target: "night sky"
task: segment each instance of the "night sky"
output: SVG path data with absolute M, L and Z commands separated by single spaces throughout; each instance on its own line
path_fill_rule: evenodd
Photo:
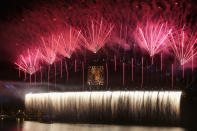
M 22 20 L 23 22 L 23 17 L 30 12 L 35 10 L 39 10 L 39 7 L 52 4 L 58 3 L 60 3 L 55 0 L 2 0 L 0 3 L 0 80 L 17 80 L 17 73 L 16 66 L 13 64 L 16 57 L 28 44 L 27 44 L 23 46 L 23 42 L 21 45 L 19 38 L 24 39 L 24 38 L 13 36 L 17 34 L 17 32 L 11 33 L 12 27 L 14 27 L 16 22 L 17 23 L 21 23 L 18 21 Z M 70 1 L 64 1 L 63 3 L 65 8 L 71 8 L 71 11 L 75 11 L 75 13 L 80 10 L 77 10 L 72 8 L 79 7 L 83 9 L 87 8 L 87 9 L 91 6 L 95 6 L 95 9 L 98 3 L 103 3 L 96 0 L 84 0 L 80 2 L 76 0 L 72 0 Z M 192 0 L 189 2 L 183 2 L 183 8 L 184 10 L 184 5 L 187 4 L 191 6 L 191 11 L 189 12 L 193 12 L 188 16 L 191 17 L 195 17 L 191 19 L 193 20 L 192 24 L 195 25 L 196 16 L 197 12 L 197 7 L 196 0 Z M 112 1 L 108 2 L 112 6 L 118 6 L 119 0 L 110 0 Z M 161 8 L 165 10 L 167 8 L 161 3 L 165 3 L 165 0 L 163 1 L 158 1 L 158 4 Z M 166 2 L 172 3 L 179 2 L 178 0 L 176 1 L 171 0 L 173 1 L 166 0 Z M 141 0 L 140 2 L 145 2 L 148 6 L 149 4 L 148 0 L 146 1 Z M 137 1 L 130 1 L 126 3 L 133 3 Z M 17 27 L 19 25 L 17 24 L 16 24 Z M 24 28 L 26 28 L 25 26 L 24 24 Z M 16 27 L 15 32 L 17 29 Z

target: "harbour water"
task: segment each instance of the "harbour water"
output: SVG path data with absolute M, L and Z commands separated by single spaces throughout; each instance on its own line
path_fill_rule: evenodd
M 29 121 L 25 121 L 20 123 L 14 122 L 9 122 L 1 121 L 0 128 L 1 131 L 167 131 L 186 131 L 186 129 L 181 127 L 164 127 L 146 126 L 141 126 L 129 125 L 131 126 L 125 125 L 113 125 L 95 124 L 76 124 L 58 123 L 53 123 L 47 124 L 49 123 L 44 123 Z

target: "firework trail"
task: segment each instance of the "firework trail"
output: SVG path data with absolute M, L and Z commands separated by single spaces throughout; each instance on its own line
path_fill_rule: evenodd
M 102 18 L 100 21 L 93 21 L 93 19 L 89 25 L 88 25 L 87 29 L 82 36 L 82 38 L 85 44 L 85 47 L 91 51 L 95 53 L 97 53 L 97 51 L 105 45 L 105 44 L 109 39 L 112 31 L 114 27 L 112 24 L 106 22 L 106 24 Z
M 166 40 L 167 40 L 169 34 L 171 33 L 172 29 L 169 29 L 168 26 L 167 21 L 166 23 L 162 23 L 161 21 L 156 22 L 158 23 L 148 22 L 147 22 L 145 26 L 141 25 L 137 27 L 136 34 L 136 38 L 138 41 L 139 45 L 141 48 L 146 50 L 152 58 L 155 54 L 156 54 L 160 52 L 165 48 L 167 44 Z
M 110 48 L 113 49 L 114 52 L 118 52 L 121 50 L 119 49 L 124 49 L 126 51 L 127 49 L 127 51 L 131 49 L 131 45 L 129 44 L 132 44 L 128 41 L 130 36 L 129 33 L 130 35 L 130 30 L 132 30 L 132 27 L 131 27 L 127 24 L 120 23 L 115 26 L 116 27 L 113 32 L 114 32 L 113 36 L 112 37 Z M 118 46 L 115 46 L 116 45 Z M 116 48 L 113 48 L 114 47 Z
M 161 71 L 162 73 L 163 65 L 163 58 L 162 60 L 163 56 L 161 52 L 160 61 L 160 65 Z
M 108 87 L 109 79 L 109 75 L 108 64 L 107 62 L 105 66 L 106 68 L 106 89 Z
M 79 44 L 78 43 L 81 33 L 81 31 L 76 30 L 71 27 L 70 28 L 70 29 L 64 32 L 60 33 L 59 37 L 59 41 L 58 39 L 60 45 L 58 49 L 58 53 L 59 53 L 65 57 L 70 58 L 72 54 L 76 49 L 77 48 L 79 48 Z
M 84 67 L 85 69 L 84 64 L 84 60 L 82 63 L 82 78 L 83 76 L 82 80 L 83 78 L 82 82 L 83 81 L 82 85 L 84 90 L 85 85 L 85 81 L 84 83 L 85 79 L 84 77 L 85 77 Z
M 26 54 L 21 54 L 15 63 L 19 68 L 21 70 L 24 72 L 26 72 L 30 74 L 31 75 L 33 74 L 39 70 L 39 58 L 40 60 L 39 56 L 40 58 L 39 54 L 39 50 L 33 51 L 34 50 L 30 50 L 28 49 Z
M 174 67 L 172 63 L 171 72 L 171 78 L 172 76 L 171 80 L 171 84 L 173 85 L 171 85 L 173 89 L 174 81 L 174 72 L 173 74 Z
M 122 63 L 123 68 L 122 73 L 123 71 L 122 75 L 123 79 L 122 83 L 124 87 L 125 83 L 125 62 Z
M 197 56 L 197 48 L 196 44 L 197 40 L 197 34 L 195 33 L 189 33 L 183 30 L 183 29 L 180 31 L 176 31 L 178 32 L 172 33 L 170 35 L 170 45 L 172 49 L 175 56 L 179 62 L 180 65 L 184 66 L 185 64 L 190 62 L 194 60 L 192 59 Z
M 133 56 L 131 60 L 131 65 L 132 77 L 132 82 L 134 79 L 134 74 L 133 76 L 134 72 L 133 61 Z
M 75 72 L 77 72 L 77 60 L 75 58 Z
M 141 65 L 142 63 L 141 71 L 142 75 L 141 73 L 141 88 L 143 86 L 144 80 L 144 68 L 143 70 L 144 62 L 144 58 L 142 56 L 141 63 L 142 61 Z
M 43 46 L 40 47 L 41 51 L 42 58 L 46 63 L 50 65 L 54 63 L 56 59 L 58 46 L 59 42 L 59 39 L 53 35 L 50 36 L 52 37 L 44 38 L 43 37 L 41 38 Z
M 19 66 L 18 70 L 18 74 L 20 79 L 20 73 L 21 75 L 20 71 L 21 73 L 20 68 Z
M 40 65 L 40 81 L 42 85 L 42 67 Z
M 43 38 L 43 37 L 41 38 L 42 42 L 41 44 L 44 44 L 40 47 L 41 51 L 42 58 L 48 65 L 48 89 L 49 89 L 50 73 L 50 65 L 52 65 L 55 61 L 57 58 L 57 51 L 59 43 L 59 38 L 57 36 L 53 35 L 51 35 L 51 36 Z M 55 67 L 55 80 L 56 78 L 56 65 Z
M 62 60 L 60 60 L 60 69 L 61 77 L 62 79 L 63 75 L 62 69 L 63 67 L 62 68 L 63 64 L 62 66 Z
M 36 50 L 29 50 L 29 48 L 25 54 L 21 54 L 15 63 L 19 68 L 21 70 L 25 73 L 25 77 L 27 72 L 28 73 L 30 74 L 30 84 L 31 82 L 31 75 L 35 73 L 40 69 L 39 63 L 40 55 L 39 57 L 40 53 L 38 49 Z
M 65 61 L 66 74 L 66 79 L 68 82 L 69 77 L 68 79 L 69 76 L 68 67 L 67 61 Z
M 117 58 L 115 54 L 114 57 L 114 69 L 116 73 L 117 67 Z

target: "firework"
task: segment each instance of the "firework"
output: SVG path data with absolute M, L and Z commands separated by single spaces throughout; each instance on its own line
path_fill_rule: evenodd
M 83 83 L 82 82 L 83 90 L 85 86 L 85 82 L 84 82 L 85 80 L 84 76 L 85 78 L 84 66 L 84 62 L 82 62 L 82 71 Z
M 171 33 L 172 29 L 169 29 L 167 23 L 163 23 L 160 21 L 156 22 L 158 23 L 148 22 L 147 22 L 145 26 L 140 25 L 140 26 L 137 27 L 136 38 L 137 39 L 139 44 L 141 48 L 146 50 L 149 54 L 152 57 L 156 54 L 160 52 L 165 48 L 167 44 L 166 40 L 167 40 L 169 34 Z
M 134 72 L 133 61 L 133 56 L 131 60 L 131 65 L 132 77 L 132 82 L 134 79 L 134 74 L 133 76 Z
M 109 75 L 108 64 L 106 62 L 106 87 L 108 87 L 109 79 Z
M 193 58 L 197 56 L 197 46 L 196 48 L 197 37 L 196 37 L 197 35 L 193 33 L 189 33 L 183 30 L 183 29 L 180 31 L 176 31 L 178 32 L 172 33 L 170 35 L 170 44 L 174 54 L 178 61 L 179 61 L 180 65 L 184 66 L 185 64 L 191 62 L 189 61 L 193 61 Z
M 21 70 L 26 73 L 29 73 L 31 75 L 38 71 L 40 69 L 39 64 L 40 55 L 39 52 L 38 48 L 37 50 L 29 50 L 29 48 L 25 54 L 21 54 L 15 63 L 19 68 Z
M 63 75 L 62 69 L 63 67 L 62 68 L 63 64 L 62 66 L 62 60 L 60 60 L 60 71 L 61 77 L 62 79 Z
M 67 61 L 65 61 L 65 65 L 66 73 L 66 79 L 68 82 L 69 77 L 68 79 L 69 76 L 68 67 Z
M 79 46 L 78 42 L 81 34 L 81 31 L 76 30 L 70 27 L 71 28 L 63 33 L 60 33 L 59 38 L 59 43 L 60 45 L 58 49 L 58 53 L 59 53 L 65 57 L 70 58 L 72 54 L 75 50 L 75 49 L 79 47 Z
M 51 37 L 45 38 L 41 37 L 43 38 L 41 38 L 43 46 L 40 48 L 41 50 L 42 59 L 47 63 L 51 65 L 52 64 L 54 63 L 56 59 L 58 46 L 59 42 L 59 38 L 55 37 L 57 36 L 51 35 Z
M 42 58 L 48 65 L 49 63 L 48 70 L 48 89 L 49 89 L 50 73 L 50 65 L 52 65 L 55 61 L 57 58 L 57 51 L 59 43 L 59 37 L 54 35 L 51 35 L 51 36 L 43 38 L 43 37 L 41 38 L 43 46 L 41 48 L 41 52 Z M 55 83 L 56 81 L 56 65 L 55 67 Z
M 171 85 L 173 89 L 174 81 L 174 76 L 173 69 L 174 71 L 173 67 L 174 68 L 172 63 L 171 71 L 171 75 L 172 79 L 171 77 L 171 83 L 173 85 Z
M 116 73 L 117 67 L 117 59 L 115 54 L 114 57 L 114 69 Z
M 85 44 L 85 47 L 91 51 L 95 53 L 97 53 L 97 51 L 105 45 L 105 44 L 109 39 L 114 26 L 111 24 L 106 22 L 105 24 L 102 18 L 98 23 L 98 21 L 94 21 L 92 20 L 90 24 L 91 26 L 90 28 L 88 24 L 88 26 L 86 31 L 84 31 L 84 33 L 82 37 L 83 40 Z
M 142 64 L 141 62 L 142 66 L 141 73 L 142 73 L 141 75 L 141 79 L 142 83 L 141 81 L 141 86 L 143 86 L 144 78 L 144 69 L 143 68 L 144 64 L 144 60 L 143 56 L 141 60 Z
M 48 88 L 50 84 L 49 81 L 54 82 L 56 87 L 58 75 L 59 73 L 62 79 L 63 75 L 64 75 L 67 82 L 73 71 L 68 71 L 74 68 L 74 72 L 82 73 L 83 84 L 83 88 L 85 88 L 85 74 L 86 64 L 101 64 L 101 60 L 104 63 L 106 75 L 106 87 L 110 85 L 110 75 L 113 75 L 110 68 L 112 60 L 114 63 L 114 71 L 122 77 L 122 86 L 129 82 L 126 77 L 126 73 L 131 75 L 132 84 L 135 84 L 138 80 L 142 86 L 147 83 L 145 75 L 148 71 L 155 73 L 154 68 L 158 69 L 158 61 L 160 61 L 160 65 L 161 73 L 167 72 L 167 68 L 165 62 L 167 62 L 167 66 L 171 67 L 171 56 L 164 54 L 169 50 L 168 46 L 171 46 L 171 50 L 176 58 L 182 66 L 184 78 L 184 72 L 185 64 L 191 61 L 192 72 L 196 62 L 194 59 L 197 54 L 195 43 L 196 43 L 196 35 L 192 34 L 186 31 L 175 30 L 182 27 L 184 25 L 195 30 L 195 17 L 189 12 L 192 11 L 192 6 L 185 1 L 181 2 L 173 1 L 154 1 L 131 1 L 115 1 L 89 2 L 69 3 L 68 9 L 63 1 L 47 4 L 43 4 L 41 6 L 32 7 L 32 10 L 26 11 L 18 18 L 6 23 L 7 28 L 0 33 L 3 43 L 5 43 L 5 48 L 10 43 L 16 43 L 16 47 L 24 46 L 30 47 L 32 45 L 40 51 L 35 65 L 29 62 L 29 57 L 33 58 L 31 49 L 18 58 L 22 60 L 17 60 L 19 77 L 21 77 L 21 71 L 25 71 L 25 77 L 26 79 L 26 74 L 35 75 L 35 82 L 38 81 L 37 64 L 43 68 L 49 68 L 46 70 L 40 71 L 40 80 L 45 80 L 43 76 L 48 73 Z M 136 47 L 137 43 L 142 50 L 144 50 L 150 56 L 153 64 L 154 58 L 156 61 L 152 67 L 148 66 L 146 58 Z M 98 60 L 93 60 L 94 56 L 89 58 L 90 52 L 96 53 L 100 50 L 105 52 L 106 56 L 98 56 Z M 11 54 L 12 52 L 14 58 L 18 53 L 18 48 L 9 48 Z M 173 62 L 174 75 L 172 71 L 172 78 L 175 77 L 176 64 Z M 58 60 L 61 60 L 60 66 L 55 65 Z M 87 7 L 80 8 L 83 3 Z M 154 56 L 161 54 L 160 58 Z M 79 58 L 84 57 L 84 62 Z M 56 68 L 60 68 L 60 74 L 58 71 Z M 112 54 L 114 57 L 114 62 L 112 59 Z M 69 59 L 74 55 L 74 59 Z M 135 75 L 140 74 L 140 78 Z M 134 82 L 134 77 L 136 77 L 136 82 Z M 146 66 L 148 70 L 144 70 Z M 53 74 L 53 78 L 49 76 Z M 11 45 L 7 47 L 14 47 Z M 130 74 L 126 72 L 131 71 Z M 161 74 L 161 79 L 163 78 Z
M 129 34 L 128 36 L 129 32 L 129 28 L 130 29 L 132 28 L 127 25 L 129 24 L 124 24 L 120 23 L 122 24 L 118 25 L 119 29 L 118 28 L 119 32 L 119 39 L 118 37 L 117 41 L 119 45 L 119 47 L 123 48 L 125 50 L 129 50 L 130 48 L 130 46 L 128 42 Z
M 42 85 L 42 69 L 41 71 L 42 67 L 40 65 L 40 81 Z
M 137 121 L 142 120 L 162 120 L 162 121 L 166 120 L 167 122 L 172 121 L 179 121 L 181 116 L 181 110 L 180 108 L 182 91 L 86 91 L 82 92 L 77 91 L 73 92 L 53 92 L 47 93 L 25 94 L 25 105 L 27 112 L 34 112 L 36 113 L 41 111 L 45 112 L 50 111 L 49 114 L 57 115 L 62 116 L 66 118 L 70 116 L 75 120 L 80 120 L 84 117 L 90 119 L 93 117 L 94 120 L 99 120 L 103 119 L 106 120 L 106 114 L 110 120 L 115 120 L 113 119 L 120 120 L 117 118 L 122 118 L 121 114 L 125 113 L 128 119 L 137 120 Z
M 122 84 L 124 87 L 125 83 L 125 62 L 123 62 L 122 65 L 123 66 L 122 75 L 123 79 Z

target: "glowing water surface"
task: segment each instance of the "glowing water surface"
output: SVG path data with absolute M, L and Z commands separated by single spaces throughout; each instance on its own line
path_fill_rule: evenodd
M 0 130 L 5 131 L 167 131 L 185 131 L 185 129 L 184 128 L 176 127 L 157 127 L 139 126 L 132 126 L 114 125 L 90 124 L 69 124 L 57 123 L 49 124 L 37 122 L 27 121 L 24 122 L 19 124 L 15 124 L 11 126 L 4 123 L 2 124 L 1 122 Z

